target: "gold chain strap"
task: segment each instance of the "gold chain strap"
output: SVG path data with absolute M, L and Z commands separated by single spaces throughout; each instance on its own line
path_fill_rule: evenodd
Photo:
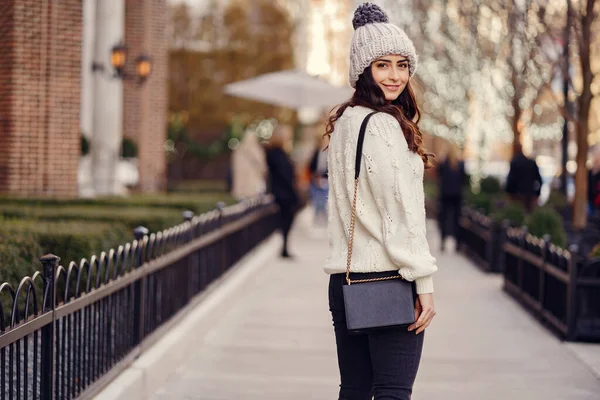
M 356 280 L 350 280 L 350 271 L 351 261 L 353 249 L 353 244 L 355 227 L 356 213 L 357 192 L 358 186 L 358 178 L 356 178 L 354 185 L 354 192 L 352 208 L 350 229 L 350 233 L 348 243 L 347 265 L 346 278 L 347 284 L 350 285 L 353 283 L 363 283 L 372 282 L 383 281 L 403 278 L 399 275 L 379 278 Z

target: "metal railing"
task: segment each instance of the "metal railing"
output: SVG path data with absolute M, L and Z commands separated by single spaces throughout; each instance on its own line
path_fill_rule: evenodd
M 463 207 L 461 211 L 461 217 L 459 221 L 458 247 L 462 251 L 479 267 L 486 272 L 502 272 L 503 265 L 502 260 L 502 246 L 504 238 L 504 231 L 510 226 L 508 222 L 500 223 L 495 221 L 491 218 L 469 207 Z
M 128 366 L 160 334 L 159 329 L 210 284 L 274 231 L 276 223 L 277 208 L 269 196 L 215 209 L 198 217 L 187 211 L 184 223 L 151 235 L 142 227 L 135 230 L 135 240 L 99 256 L 63 267 L 55 255 L 42 256 L 43 271 L 22 279 L 16 290 L 7 283 L 0 285 L 0 342 L 0 399 L 67 399 L 90 396 Z
M 541 239 L 529 234 L 526 228 L 507 228 L 503 247 L 504 255 L 504 290 L 519 302 L 536 317 L 546 324 L 563 339 L 600 342 L 600 259 L 591 260 L 578 256 L 578 248 L 574 244 L 568 251 L 551 244 L 548 234 Z

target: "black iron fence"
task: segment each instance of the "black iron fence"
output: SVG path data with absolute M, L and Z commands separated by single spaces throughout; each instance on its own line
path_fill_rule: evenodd
M 184 223 L 157 233 L 148 234 L 146 228 L 135 229 L 135 240 L 101 255 L 64 267 L 56 255 L 42 256 L 43 271 L 22 279 L 16 289 L 6 283 L 0 285 L 0 365 L 0 399 L 70 399 L 93 393 L 130 364 L 141 352 L 159 328 L 254 247 L 272 233 L 276 227 L 277 209 L 270 197 L 263 197 L 195 216 L 190 212 L 184 213 Z
M 569 340 L 600 341 L 600 259 L 589 259 L 578 256 L 577 246 L 571 246 L 568 252 L 550 243 L 550 236 L 541 239 L 528 234 L 526 228 L 507 228 L 503 247 L 504 257 L 504 290 L 523 305 L 528 310 L 548 326 L 562 338 Z
M 498 223 L 488 216 L 469 207 L 463 207 L 459 224 L 459 231 L 457 239 L 458 248 L 468 256 L 478 267 L 487 272 L 502 272 L 503 267 L 502 258 L 502 246 L 505 235 L 504 233 L 509 224 L 505 223 Z

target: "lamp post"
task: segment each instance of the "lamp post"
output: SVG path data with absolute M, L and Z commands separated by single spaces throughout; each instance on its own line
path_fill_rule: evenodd
M 146 81 L 150 75 L 152 70 L 152 60 L 150 56 L 143 54 L 138 55 L 135 61 L 136 65 L 135 69 L 136 73 L 132 75 L 126 72 L 126 68 L 128 56 L 128 47 L 121 42 L 112 47 L 110 61 L 115 72 L 112 77 L 124 80 L 136 80 L 138 83 L 142 83 Z M 104 64 L 97 62 L 92 62 L 92 71 L 97 72 L 104 72 Z

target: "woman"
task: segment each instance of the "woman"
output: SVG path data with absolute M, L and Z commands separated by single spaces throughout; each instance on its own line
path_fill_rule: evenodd
M 329 304 L 333 319 L 341 381 L 339 399 L 356 400 L 410 399 L 420 360 L 424 334 L 434 315 L 432 275 L 437 269 L 426 239 L 423 179 L 424 168 L 430 168 L 429 156 L 423 148 L 421 133 L 416 123 L 420 115 L 410 83 L 417 66 L 417 56 L 412 42 L 401 29 L 390 23 L 382 9 L 366 2 L 355 11 L 353 22 L 354 28 L 350 54 L 350 83 L 356 90 L 351 100 L 340 106 L 330 118 L 326 133 L 330 138 L 328 161 L 330 188 L 328 211 L 329 256 L 324 271 L 331 274 L 329 288 Z M 358 179 L 357 205 L 351 268 L 353 279 L 375 278 L 399 273 L 405 280 L 413 282 L 416 321 L 407 328 L 378 329 L 363 335 L 349 334 L 346 325 L 343 294 L 354 189 L 354 168 L 359 129 L 364 117 L 377 110 L 368 123 L 362 151 L 362 172 Z
M 286 125 L 277 125 L 273 132 L 272 136 L 266 144 L 266 160 L 269 172 L 269 181 L 270 191 L 273 195 L 280 209 L 280 228 L 283 238 L 283 244 L 281 253 L 281 257 L 286 258 L 291 258 L 288 248 L 288 238 L 299 201 L 299 197 L 296 190 L 296 183 L 294 167 L 285 150 L 291 138 L 291 128 Z
M 465 178 L 465 168 L 458 149 L 456 145 L 450 144 L 447 158 L 438 168 L 440 188 L 440 210 L 439 219 L 441 238 L 441 251 L 444 251 L 446 238 L 450 233 L 457 239 L 462 198 L 462 190 Z

